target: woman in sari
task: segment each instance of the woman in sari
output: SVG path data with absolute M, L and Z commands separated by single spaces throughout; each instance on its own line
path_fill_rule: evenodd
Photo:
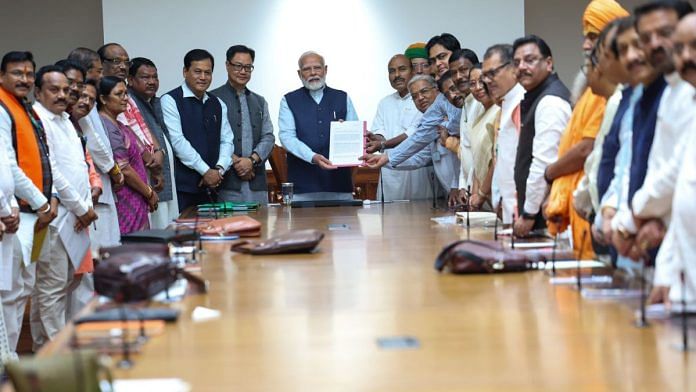
M 142 157 L 141 147 L 135 134 L 130 128 L 117 120 L 118 116 L 126 110 L 128 99 L 126 84 L 121 78 L 109 76 L 101 79 L 99 86 L 98 109 L 112 148 L 114 160 L 119 166 L 125 178 L 125 185 L 115 192 L 120 231 L 121 235 L 149 228 L 148 213 L 157 209 L 158 195 L 148 184 L 147 173 Z
M 484 204 L 490 205 L 491 186 L 493 173 L 493 155 L 495 127 L 494 123 L 500 112 L 500 106 L 496 105 L 490 96 L 482 80 L 481 64 L 479 63 L 470 70 L 469 81 L 474 98 L 483 105 L 484 111 L 474 122 L 469 135 L 473 159 L 471 208 L 475 210 L 485 209 Z

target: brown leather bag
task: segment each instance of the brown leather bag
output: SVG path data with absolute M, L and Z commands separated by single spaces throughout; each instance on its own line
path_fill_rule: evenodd
M 528 253 L 520 250 L 507 249 L 500 243 L 496 241 L 487 241 L 461 240 L 453 243 L 444 248 L 438 256 L 435 262 L 435 268 L 439 271 L 443 271 L 446 267 L 451 273 L 458 274 L 471 274 L 505 272 L 519 272 L 531 269 L 533 262 Z
M 324 233 L 311 229 L 290 232 L 282 235 L 276 236 L 260 242 L 256 242 L 245 240 L 234 243 L 231 248 L 232 251 L 256 255 L 273 254 L 311 252 L 320 243 L 324 236 Z

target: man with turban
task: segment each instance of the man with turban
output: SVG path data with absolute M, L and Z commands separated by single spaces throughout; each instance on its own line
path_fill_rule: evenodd
M 426 44 L 421 42 L 417 42 L 408 46 L 404 53 L 404 55 L 411 61 L 412 68 L 414 75 L 419 74 L 432 75 L 433 73 L 428 58 L 428 54 L 426 48 L 425 49 Z
M 602 121 L 606 104 L 606 98 L 594 94 L 587 88 L 576 104 L 566 129 L 560 141 L 558 159 L 555 163 L 548 166 L 544 175 L 547 182 L 553 184 L 545 211 L 549 230 L 551 234 L 564 231 L 570 226 L 572 231 L 572 244 L 577 257 L 594 257 L 590 237 L 590 224 L 577 214 L 572 205 L 572 194 L 578 183 L 584 174 L 583 168 L 585 160 L 593 149 L 594 141 Z M 593 0 L 586 9 L 583 16 L 583 32 L 584 36 L 583 49 L 586 53 L 592 50 L 601 30 L 612 20 L 629 15 L 615 0 Z

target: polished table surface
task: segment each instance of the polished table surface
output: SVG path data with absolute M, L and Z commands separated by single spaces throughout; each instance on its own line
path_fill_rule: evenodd
M 132 369 L 115 371 L 118 378 L 180 377 L 198 391 L 456 391 L 460 390 L 591 391 L 639 390 L 696 390 L 696 354 L 684 354 L 671 346 L 680 340 L 678 329 L 663 322 L 641 330 L 633 326 L 633 307 L 625 303 L 581 300 L 575 289 L 550 286 L 545 272 L 468 276 L 441 275 L 433 269 L 433 260 L 443 245 L 466 236 L 465 228 L 437 224 L 429 218 L 447 213 L 433 211 L 427 202 L 352 207 L 304 209 L 267 208 L 250 215 L 264 223 L 262 238 L 294 229 L 317 228 L 327 235 L 315 254 L 276 256 L 250 256 L 230 252 L 228 243 L 207 244 L 201 274 L 211 282 L 208 295 L 188 296 L 180 305 L 183 311 L 179 322 L 167 326 L 165 334 L 149 340 Z M 379 338 L 402 336 L 416 338 L 419 348 L 383 349 L 376 344 Z M 197 305 L 222 311 L 222 318 L 194 324 L 190 314 Z M 478 229 L 471 231 L 472 238 L 491 239 L 492 230 Z

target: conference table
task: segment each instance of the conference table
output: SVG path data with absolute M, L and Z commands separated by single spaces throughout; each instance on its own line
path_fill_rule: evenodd
M 115 369 L 116 378 L 180 378 L 190 384 L 193 391 L 415 391 L 506 390 L 539 391 L 694 390 L 696 386 L 696 356 L 673 348 L 679 340 L 679 328 L 668 322 L 652 322 L 646 329 L 633 326 L 635 303 L 583 300 L 575 289 L 551 285 L 546 271 L 465 276 L 439 273 L 432 267 L 434 259 L 443 246 L 468 235 L 465 227 L 435 223 L 431 217 L 453 215 L 446 210 L 434 210 L 428 201 L 356 207 L 301 208 L 269 207 L 249 214 L 263 224 L 262 238 L 292 230 L 314 228 L 327 234 L 315 253 L 274 256 L 254 256 L 230 252 L 228 243 L 206 243 L 200 272 L 210 283 L 208 294 L 190 295 L 176 305 L 182 312 L 178 322 L 167 325 L 163 334 L 152 338 L 135 357 L 131 370 Z M 195 323 L 190 314 L 197 306 L 221 311 L 220 318 Z M 492 239 L 492 228 L 471 228 L 471 238 Z M 58 339 L 44 351 L 57 351 Z

